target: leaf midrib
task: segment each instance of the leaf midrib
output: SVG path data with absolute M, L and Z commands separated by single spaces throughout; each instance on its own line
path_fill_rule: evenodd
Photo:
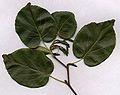
M 70 16 L 70 17 L 66 19 L 59 29 L 57 33 L 59 34 L 59 33 L 64 25 L 72 16 Z
M 31 6 L 29 5 L 30 12 L 32 17 L 33 23 L 36 29 L 39 36 L 39 41 L 42 39 L 40 31 L 39 32 L 38 27 L 35 22 L 35 19 L 32 12 Z
M 97 39 L 89 49 L 84 55 L 82 58 L 83 60 L 86 56 L 96 44 L 99 40 L 100 35 Z
M 101 36 L 101 32 L 102 34 L 103 30 L 105 30 L 104 28 L 98 35 L 97 39 L 89 49 L 84 55 L 82 58 L 83 59 L 85 59 L 86 56 L 96 44 L 99 40 Z M 109 29 L 109 27 L 113 26 L 111 25 L 113 24 L 109 25 L 106 29 Z
M 50 32 L 48 32 L 42 36 L 42 34 L 41 33 L 43 32 L 45 25 L 45 23 L 42 28 L 42 32 L 41 32 L 38 30 L 38 26 L 36 25 L 34 16 L 31 9 L 30 4 L 29 6 L 30 12 L 32 16 L 33 22 L 39 36 L 39 41 L 43 41 L 44 37 Z
M 88 50 L 84 55 L 82 58 L 82 60 L 83 58 L 84 60 L 87 55 L 96 44 L 98 42 L 102 31 L 101 31 L 98 35 L 97 39 L 95 41 Z

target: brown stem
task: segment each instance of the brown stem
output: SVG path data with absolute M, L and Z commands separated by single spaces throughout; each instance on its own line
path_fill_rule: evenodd
M 68 84 L 70 84 L 70 74 L 69 69 L 69 65 L 67 63 L 67 76 Z
M 52 55 L 54 59 L 58 61 L 62 66 L 66 68 L 67 72 L 67 80 L 65 80 L 65 84 L 69 87 L 74 94 L 74 95 L 78 95 L 77 94 L 75 91 L 72 87 L 70 83 L 70 76 L 69 67 L 70 65 L 73 66 L 77 67 L 77 66 L 73 64 L 67 64 L 67 66 L 54 55 L 54 52 Z M 51 49 L 51 51 L 52 51 L 52 50 Z M 55 79 L 55 78 L 54 77 L 54 79 Z
M 74 94 L 74 95 L 78 95 L 69 83 L 65 80 L 65 84 L 69 87 Z
M 67 72 L 67 80 L 65 80 L 65 84 L 69 87 L 74 94 L 77 95 L 77 94 L 73 88 L 72 87 L 70 83 L 70 77 L 69 66 L 72 64 L 67 64 L 67 66 L 62 62 L 55 56 L 53 54 L 53 56 L 60 64 L 66 68 Z M 74 66 L 73 64 L 72 66 Z M 76 68 L 76 65 L 75 66 Z
M 67 66 L 67 76 L 68 84 L 70 84 L 70 69 L 69 71 L 70 67 L 68 66 L 72 66 L 77 67 L 77 65 L 68 63 Z
M 53 55 L 54 60 L 55 59 L 63 66 L 67 69 L 67 66 L 62 62 L 55 56 Z

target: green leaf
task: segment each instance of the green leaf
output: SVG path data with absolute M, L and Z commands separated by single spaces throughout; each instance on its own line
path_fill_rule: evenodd
M 40 51 L 46 54 L 51 54 L 52 52 L 48 49 L 44 47 L 40 46 L 36 48 L 35 49 Z
M 27 46 L 31 48 L 35 48 L 39 45 L 41 41 L 48 42 L 49 42 L 55 39 L 57 34 L 57 30 L 54 19 L 53 18 L 51 14 L 46 10 L 40 7 L 31 5 L 29 2 L 25 7 L 20 10 L 16 18 L 15 25 L 16 31 L 23 43 Z
M 77 25 L 74 14 L 70 12 L 65 11 L 61 11 L 59 12 L 55 12 L 52 14 L 55 20 L 57 25 L 57 29 L 59 37 L 63 38 L 64 39 L 69 39 L 74 36 L 77 26 Z
M 81 58 L 84 59 L 84 63 L 89 66 L 95 66 L 101 63 L 107 59 L 109 57 L 113 50 L 115 46 L 116 41 L 115 32 L 113 28 L 113 27 L 115 20 L 110 20 L 108 21 L 103 22 L 99 23 L 96 23 L 94 22 L 84 26 L 78 33 L 74 41 L 73 46 L 73 50 L 74 54 L 77 58 Z
M 20 49 L 12 53 L 7 55 L 5 53 L 3 56 L 5 65 L 8 72 L 13 79 L 18 83 L 22 85 L 27 87 L 34 88 L 41 87 L 47 84 L 49 79 L 49 77 L 52 72 L 54 68 L 52 61 L 47 57 L 46 58 L 45 54 L 37 50 L 27 49 Z

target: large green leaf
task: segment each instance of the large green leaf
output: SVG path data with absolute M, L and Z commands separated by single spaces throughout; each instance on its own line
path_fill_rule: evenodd
M 89 66 L 95 66 L 99 64 L 108 58 L 112 52 L 115 46 L 116 39 L 115 36 L 115 32 L 113 28 L 114 22 L 116 20 L 111 20 L 103 22 L 99 23 L 96 23 L 94 22 L 84 26 L 78 33 L 74 41 L 73 48 L 74 55 L 78 58 L 80 58 L 84 59 L 85 64 Z
M 5 65 L 8 72 L 13 79 L 18 83 L 25 86 L 32 88 L 42 87 L 42 86 L 46 85 L 49 79 L 49 77 L 52 72 L 54 68 L 52 61 L 47 57 L 46 58 L 45 54 L 37 50 L 27 49 L 20 49 L 12 53 L 7 55 L 3 55 Z
M 64 11 L 65 12 L 61 11 L 59 12 L 55 12 L 52 14 L 56 22 L 57 26 L 58 35 L 62 38 L 64 39 L 68 39 L 72 37 L 75 33 L 77 26 L 74 14 L 70 12 Z
M 35 48 L 35 47 L 39 46 L 39 45 L 41 41 L 49 42 L 56 38 L 57 29 L 55 23 L 55 22 L 51 14 L 46 10 L 40 7 L 31 5 L 29 2 L 25 7 L 20 10 L 16 18 L 15 26 L 17 34 L 18 34 L 23 43 L 27 46 L 31 48 Z

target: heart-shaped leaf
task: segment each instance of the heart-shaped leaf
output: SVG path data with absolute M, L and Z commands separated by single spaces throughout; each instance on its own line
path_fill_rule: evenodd
M 115 46 L 116 39 L 115 36 L 115 32 L 113 28 L 114 22 L 116 20 L 110 20 L 108 21 L 103 22 L 99 23 L 96 23 L 94 22 L 84 26 L 78 33 L 74 41 L 73 46 L 73 50 L 74 54 L 77 58 L 81 58 L 84 59 L 85 64 L 89 66 L 95 66 L 99 64 L 108 58 L 112 52 Z
M 16 18 L 15 26 L 17 34 L 18 34 L 23 43 L 27 46 L 31 48 L 35 48 L 35 47 L 39 46 L 39 45 L 41 41 L 49 42 L 56 38 L 57 29 L 55 23 L 55 22 L 51 14 L 46 10 L 40 7 L 31 5 L 29 2 L 25 7 L 20 10 Z
M 13 79 L 18 83 L 25 86 L 32 88 L 42 87 L 42 86 L 46 85 L 49 79 L 49 77 L 52 72 L 54 68 L 52 61 L 47 57 L 46 58 L 45 54 L 37 50 L 27 49 L 20 49 L 12 53 L 7 55 L 3 55 L 5 65 L 8 72 Z
M 61 38 L 66 39 L 70 39 L 75 33 L 77 26 L 77 25 L 74 14 L 70 12 L 65 11 L 61 11 L 59 12 L 55 12 L 52 14 L 55 20 L 56 21 L 58 34 Z

